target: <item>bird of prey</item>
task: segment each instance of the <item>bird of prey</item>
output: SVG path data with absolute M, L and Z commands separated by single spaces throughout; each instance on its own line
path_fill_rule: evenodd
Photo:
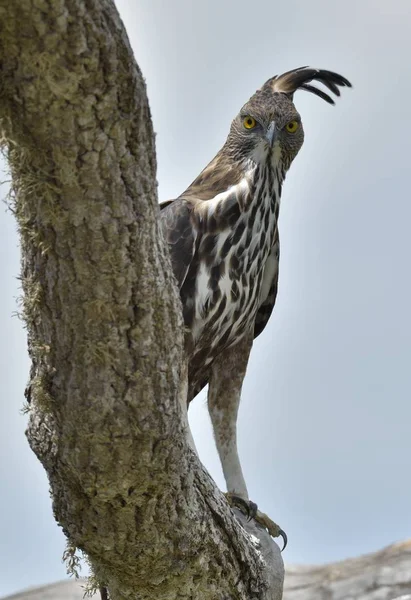
M 273 536 L 282 535 L 286 544 L 285 533 L 250 501 L 237 452 L 236 424 L 242 386 L 253 341 L 265 328 L 276 301 L 279 268 L 279 244 L 278 221 L 282 186 L 288 169 L 302 146 L 304 138 L 302 120 L 293 103 L 293 95 L 298 89 L 311 92 L 329 103 L 335 104 L 329 94 L 310 83 L 316 80 L 336 96 L 340 95 L 339 87 L 351 86 L 348 80 L 334 72 L 308 67 L 301 67 L 271 78 L 251 97 L 234 119 L 224 146 L 187 189 L 176 199 L 162 203 L 160 215 L 162 232 L 168 245 L 173 270 L 180 292 L 186 329 L 186 356 L 188 371 L 187 404 L 209 383 L 208 406 L 217 447 L 227 486 L 227 497 L 231 504 L 246 508 L 248 514 L 264 525 Z

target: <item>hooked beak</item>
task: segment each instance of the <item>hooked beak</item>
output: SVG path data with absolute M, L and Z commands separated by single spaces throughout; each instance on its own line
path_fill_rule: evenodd
M 272 121 L 269 126 L 266 133 L 266 138 L 271 148 L 272 148 L 276 139 L 277 135 L 277 131 L 275 121 Z

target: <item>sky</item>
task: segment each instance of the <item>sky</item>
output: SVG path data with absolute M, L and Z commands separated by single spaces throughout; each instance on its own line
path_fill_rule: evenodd
M 279 293 L 272 320 L 253 347 L 239 415 L 239 451 L 251 499 L 286 530 L 290 542 L 283 559 L 291 564 L 328 562 L 371 551 L 411 536 L 411 402 L 410 235 L 411 209 L 409 147 L 411 132 L 410 96 L 411 10 L 410 0 L 344 0 L 231 1 L 151 0 L 116 0 L 137 59 L 146 79 L 157 142 L 159 199 L 174 198 L 186 188 L 224 143 L 232 119 L 257 88 L 273 75 L 305 64 L 337 71 L 354 83 L 333 108 L 304 91 L 296 94 L 295 103 L 304 121 L 305 142 L 285 181 L 280 218 L 281 251 Z M 13 216 L 0 206 L 0 558 L 0 596 L 66 577 L 61 559 L 65 538 L 53 519 L 46 476 L 23 436 L 27 419 L 20 413 L 29 368 L 24 327 L 15 315 L 19 290 L 19 246 Z M 219 486 L 224 488 L 203 392 L 190 407 L 190 420 L 199 455 Z

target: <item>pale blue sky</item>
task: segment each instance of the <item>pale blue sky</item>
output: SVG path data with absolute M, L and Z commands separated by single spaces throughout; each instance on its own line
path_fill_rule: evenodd
M 304 120 L 306 140 L 285 184 L 280 220 L 281 254 L 279 296 L 273 318 L 254 348 L 245 386 L 239 420 L 240 452 L 251 497 L 287 530 L 290 542 L 284 558 L 288 561 L 312 563 L 333 560 L 373 550 L 411 535 L 411 434 L 411 329 L 409 143 L 411 132 L 410 102 L 411 4 L 408 0 L 347 0 L 343 3 L 319 0 L 206 1 L 117 0 L 118 5 L 147 84 L 157 138 L 159 198 L 171 198 L 182 192 L 222 145 L 233 116 L 254 91 L 273 74 L 306 64 L 338 71 L 353 82 L 354 90 L 346 90 L 335 108 L 308 94 L 296 94 L 295 102 Z M 24 438 L 25 418 L 19 414 L 29 367 L 22 323 L 11 315 L 17 308 L 19 260 L 18 243 L 12 216 L 0 210 L 0 262 L 2 289 L 0 296 L 0 484 L 0 597 L 28 586 L 61 579 L 65 574 L 61 559 L 65 541 L 51 514 L 46 477 Z M 204 392 L 190 410 L 194 436 L 201 456 L 219 485 L 223 484 L 207 414 Z

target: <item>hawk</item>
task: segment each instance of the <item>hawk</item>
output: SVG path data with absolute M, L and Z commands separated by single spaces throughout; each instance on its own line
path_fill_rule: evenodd
M 316 80 L 337 96 L 341 95 L 339 87 L 351 87 L 350 81 L 331 71 L 302 67 L 271 78 L 251 97 L 234 119 L 224 146 L 187 189 L 176 199 L 162 203 L 160 215 L 161 228 L 169 249 L 173 271 L 180 291 L 186 334 L 186 356 L 188 372 L 187 404 L 191 402 L 204 386 L 209 384 L 208 405 L 216 444 L 227 486 L 227 498 L 231 504 L 245 508 L 249 518 L 254 517 L 274 536 L 282 535 L 286 544 L 286 534 L 250 501 L 237 452 L 236 424 L 242 386 L 253 341 L 264 329 L 270 317 L 276 300 L 279 269 L 279 244 L 278 221 L 282 187 L 286 174 L 303 143 L 304 133 L 301 118 L 293 103 L 293 94 L 300 89 L 313 93 L 332 105 L 335 101 L 322 89 L 310 84 Z

